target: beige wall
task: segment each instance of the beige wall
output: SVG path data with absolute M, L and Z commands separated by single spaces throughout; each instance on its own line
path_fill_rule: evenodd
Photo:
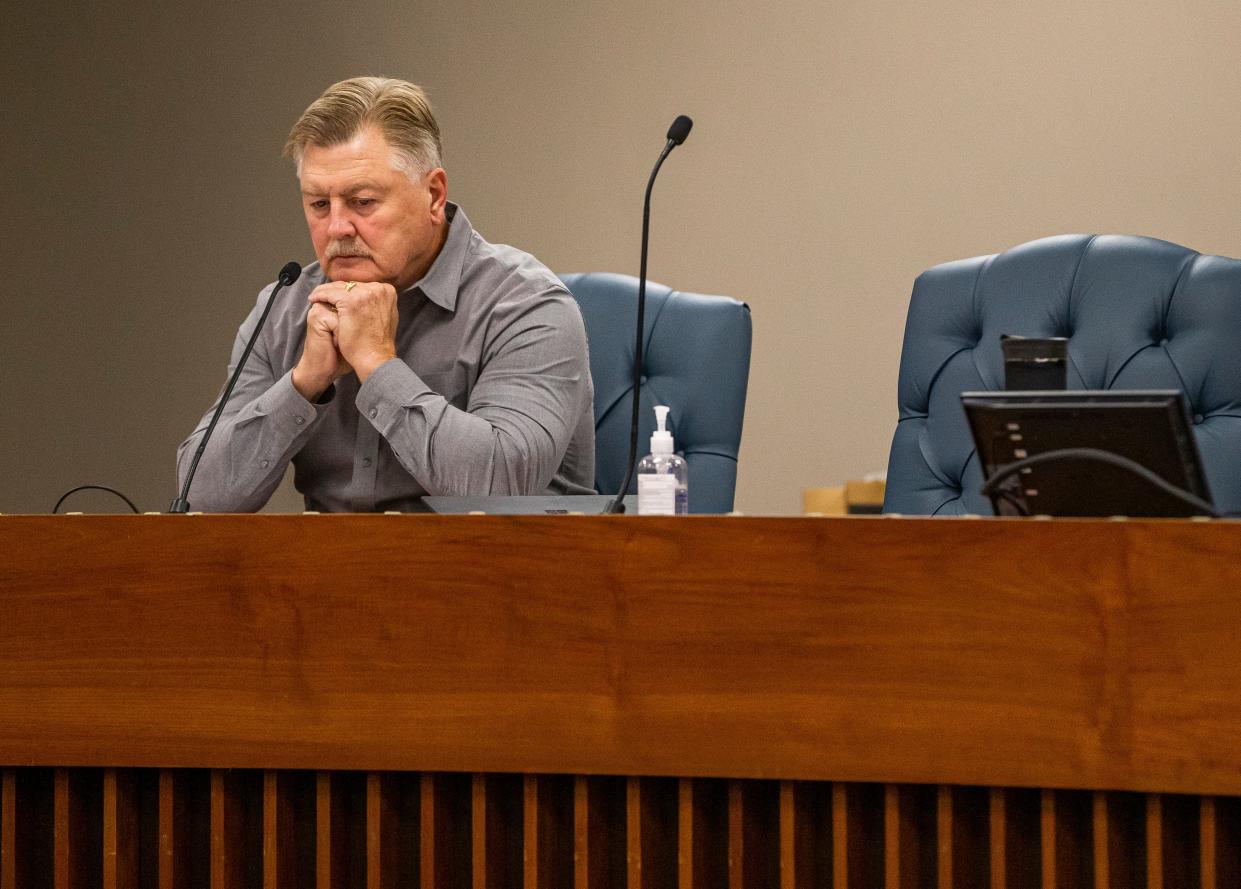
M 753 307 L 755 338 L 737 507 L 753 513 L 796 512 L 801 488 L 883 469 L 896 416 L 895 385 L 906 303 L 913 277 L 932 264 L 1063 232 L 1130 232 L 1162 237 L 1204 251 L 1240 256 L 1241 7 L 1232 3 L 825 3 L 802 0 L 774 5 L 706 2 L 275 5 L 183 10 L 132 3 L 7 15 L 0 39 L 3 156 L 0 512 L 47 512 L 60 492 L 85 481 L 117 485 L 147 509 L 164 509 L 174 493 L 173 451 L 220 386 L 230 338 L 258 292 L 287 258 L 310 259 L 291 171 L 278 155 L 283 136 L 301 108 L 331 81 L 355 73 L 386 73 L 420 81 L 431 90 L 445 129 L 450 191 L 488 238 L 528 248 L 555 269 L 636 271 L 642 187 L 672 117 L 685 112 L 697 121 L 692 137 L 667 163 L 655 194 L 651 276 L 674 287 L 739 296 Z M 111 501 L 85 496 L 71 509 L 111 509 Z M 301 508 L 286 491 L 272 506 Z

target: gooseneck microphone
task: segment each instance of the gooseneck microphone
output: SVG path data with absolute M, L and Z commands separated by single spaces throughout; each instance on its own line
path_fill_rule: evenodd
M 680 115 L 674 120 L 667 133 L 667 141 L 652 171 L 646 188 L 644 201 L 636 332 L 630 445 L 626 475 L 615 500 L 611 502 L 605 512 L 618 514 L 624 512 L 623 501 L 633 475 L 636 460 L 639 429 L 640 394 L 643 360 L 644 317 L 651 194 L 656 177 L 664 161 L 673 149 L 684 142 L 693 126 L 693 121 L 688 116 Z
M 290 261 L 283 266 L 258 322 L 247 343 L 244 350 L 195 453 L 179 497 L 173 500 L 169 508 L 169 513 L 186 513 L 190 511 L 190 505 L 187 498 L 195 474 L 208 442 L 216 426 L 268 316 L 278 293 L 285 287 L 297 280 L 303 270 L 297 261 Z

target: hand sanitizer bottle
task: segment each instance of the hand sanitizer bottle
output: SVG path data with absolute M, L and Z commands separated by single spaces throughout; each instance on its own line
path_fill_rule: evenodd
M 661 405 L 654 408 L 657 420 L 657 429 L 651 436 L 651 453 L 640 461 L 637 468 L 638 488 L 638 515 L 682 515 L 688 513 L 687 463 L 683 458 L 674 453 L 673 437 L 666 429 L 666 420 L 670 409 L 666 406 Z

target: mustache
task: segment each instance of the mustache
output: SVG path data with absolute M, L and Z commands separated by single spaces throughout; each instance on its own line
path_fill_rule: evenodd
M 371 255 L 369 250 L 359 237 L 330 241 L 325 252 L 325 258 L 330 259 L 340 257 L 362 257 L 369 258 Z

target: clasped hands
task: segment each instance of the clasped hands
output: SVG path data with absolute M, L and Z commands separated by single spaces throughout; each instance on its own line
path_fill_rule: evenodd
M 351 371 L 356 372 L 360 382 L 364 382 L 376 368 L 396 356 L 395 339 L 398 321 L 396 290 L 387 283 L 349 282 L 330 282 L 316 287 L 309 296 L 306 337 L 302 355 L 293 371 L 292 382 L 299 393 L 309 401 L 315 401 L 338 379 Z

